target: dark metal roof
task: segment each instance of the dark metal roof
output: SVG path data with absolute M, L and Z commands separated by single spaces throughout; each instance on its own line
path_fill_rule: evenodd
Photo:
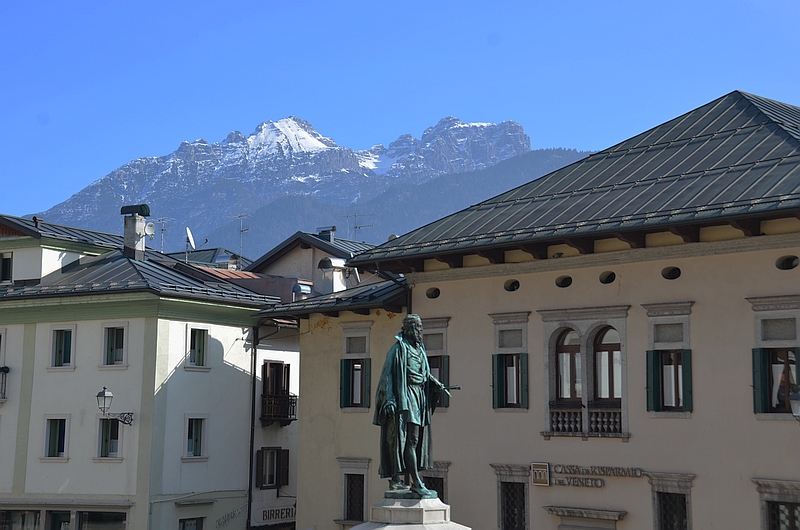
M 217 247 L 218 248 L 199 249 L 188 252 L 188 259 L 189 263 L 204 264 L 212 265 L 224 263 L 240 258 L 243 267 L 249 266 L 253 261 L 225 248 Z M 171 252 L 165 254 L 182 261 L 187 258 L 187 252 Z
M 298 231 L 262 256 L 246 268 L 246 270 L 258 272 L 277 260 L 295 247 L 303 245 L 317 248 L 337 258 L 347 259 L 376 246 L 371 244 L 336 238 L 332 242 L 321 235 Z
M 184 264 L 166 256 L 153 252 L 147 252 L 148 260 L 140 261 L 125 257 L 121 251 L 114 250 L 98 256 L 86 257 L 71 263 L 44 277 L 39 285 L 0 288 L 0 301 L 4 300 L 39 297 L 51 297 L 130 292 L 151 292 L 159 295 L 259 308 L 279 301 L 277 297 L 259 295 L 216 276 L 208 274 L 199 268 Z
M 312 313 L 335 313 L 341 311 L 365 312 L 371 309 L 382 308 L 399 313 L 406 303 L 406 296 L 405 279 L 401 278 L 398 282 L 386 281 L 364 285 L 338 292 L 319 296 L 285 304 L 280 304 L 261 310 L 257 315 L 263 317 L 295 317 L 306 316 Z
M 38 223 L 32 220 L 8 215 L 0 215 L 0 225 L 4 225 L 28 236 L 38 239 L 44 237 L 99 246 L 109 248 L 124 248 L 124 236 L 84 229 L 59 225 L 39 220 Z
M 428 258 L 493 249 L 516 248 L 526 243 L 557 242 L 572 238 L 613 236 L 642 230 L 659 231 L 669 226 L 784 215 L 800 212 L 800 108 L 738 91 L 734 91 L 705 105 L 627 140 L 524 185 L 420 228 L 365 252 L 348 261 L 352 266 L 388 266 L 391 261 Z

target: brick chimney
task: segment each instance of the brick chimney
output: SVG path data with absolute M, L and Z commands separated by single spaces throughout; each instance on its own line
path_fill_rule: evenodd
M 123 206 L 120 213 L 124 216 L 124 248 L 123 253 L 125 257 L 132 258 L 138 261 L 143 261 L 145 257 L 145 217 L 150 216 L 150 210 L 148 204 Z

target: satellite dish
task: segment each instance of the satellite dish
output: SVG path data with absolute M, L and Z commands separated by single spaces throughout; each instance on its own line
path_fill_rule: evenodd
M 151 222 L 152 223 L 147 223 L 144 228 L 145 234 L 149 236 L 150 240 L 154 239 L 155 229 L 155 225 Z
M 195 242 L 191 231 L 189 227 L 186 227 L 187 240 L 187 244 L 194 250 L 196 249 Z

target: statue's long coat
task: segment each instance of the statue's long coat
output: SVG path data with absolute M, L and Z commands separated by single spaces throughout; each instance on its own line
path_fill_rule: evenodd
M 406 439 L 405 411 L 408 411 L 407 378 L 406 374 L 408 345 L 401 333 L 396 336 L 397 342 L 389 349 L 381 374 L 376 394 L 373 424 L 381 426 L 379 475 L 384 478 L 407 473 L 403 455 Z M 432 378 L 423 345 L 418 344 L 423 358 L 423 375 L 426 380 L 423 404 L 421 408 L 422 422 L 420 429 L 420 438 L 417 448 L 417 461 L 419 469 L 429 469 L 433 467 L 432 454 L 432 440 L 430 430 L 431 409 L 434 405 L 431 401 L 431 389 L 438 386 L 430 384 Z M 390 415 L 386 409 L 389 403 L 395 403 L 395 415 Z

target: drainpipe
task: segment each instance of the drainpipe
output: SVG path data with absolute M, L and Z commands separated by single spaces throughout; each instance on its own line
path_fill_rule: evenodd
M 262 340 L 277 334 L 280 330 L 280 326 L 275 322 L 275 331 L 263 337 L 258 336 L 259 325 L 253 327 L 253 350 L 251 358 L 251 372 L 252 376 L 251 389 L 250 439 L 249 444 L 250 451 L 249 458 L 247 509 L 247 515 L 246 528 L 251 529 L 252 502 L 253 494 L 252 487 L 253 483 L 254 445 L 255 427 L 257 374 L 256 370 L 258 346 Z

